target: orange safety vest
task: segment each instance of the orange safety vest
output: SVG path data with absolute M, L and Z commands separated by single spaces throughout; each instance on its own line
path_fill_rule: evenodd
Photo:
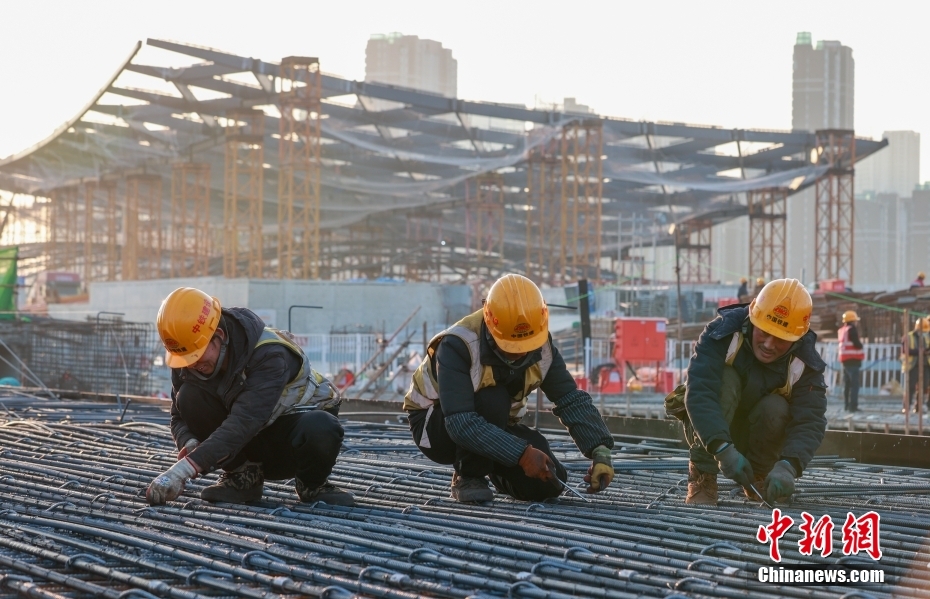
M 841 363 L 852 360 L 864 361 L 866 356 L 864 348 L 855 348 L 849 337 L 850 324 L 846 323 L 838 331 L 838 358 Z

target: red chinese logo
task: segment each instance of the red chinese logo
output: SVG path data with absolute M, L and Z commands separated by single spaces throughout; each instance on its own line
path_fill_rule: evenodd
M 878 513 L 871 511 L 858 518 L 849 512 L 842 529 L 843 537 L 843 554 L 848 555 L 858 554 L 861 550 L 865 552 L 874 560 L 879 560 L 882 556 L 879 538 L 879 527 L 880 517 Z
M 786 306 L 782 305 L 778 305 L 773 309 L 773 313 L 777 316 L 781 318 L 786 318 L 789 314 L 789 310 Z
M 789 515 L 782 516 L 780 509 L 775 508 L 772 513 L 772 523 L 766 526 L 760 526 L 757 532 L 757 540 L 761 543 L 770 543 L 770 556 L 773 561 L 780 562 L 781 560 L 778 544 L 779 539 L 790 529 L 794 521 Z
M 834 525 L 830 516 L 825 515 L 815 522 L 814 517 L 806 512 L 802 512 L 801 516 L 804 521 L 799 527 L 804 536 L 799 542 L 799 552 L 803 555 L 811 556 L 815 548 L 820 550 L 821 556 L 826 557 L 832 553 L 832 533 L 834 529 Z

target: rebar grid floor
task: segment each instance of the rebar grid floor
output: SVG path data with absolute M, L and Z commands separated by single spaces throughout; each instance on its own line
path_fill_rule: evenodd
M 0 413 L 0 598 L 13 597 L 390 597 L 520 597 L 560 599 L 571 597 L 806 597 L 930 597 L 930 553 L 926 542 L 930 525 L 930 470 L 870 466 L 819 456 L 806 471 L 790 504 L 776 505 L 796 523 L 780 541 L 782 564 L 842 564 L 885 571 L 885 583 L 869 587 L 764 585 L 756 580 L 760 566 L 778 566 L 769 557 L 769 546 L 756 540 L 758 528 L 772 523 L 772 511 L 746 499 L 740 490 L 720 476 L 720 506 L 715 509 L 685 506 L 687 455 L 659 440 L 620 436 L 613 456 L 618 475 L 606 493 L 581 499 L 566 492 L 556 500 L 529 504 L 498 495 L 492 504 L 462 505 L 449 499 L 451 468 L 432 463 L 419 454 L 404 424 L 346 422 L 345 446 L 330 481 L 356 494 L 356 508 L 298 503 L 292 481 L 266 481 L 263 502 L 245 506 L 205 503 L 198 492 L 215 481 L 215 473 L 190 482 L 182 498 L 163 507 L 148 507 L 143 496 L 147 484 L 175 461 L 176 450 L 164 419 L 121 423 L 117 407 L 81 404 L 70 409 L 49 403 L 45 408 L 32 407 L 43 419 L 21 418 L 22 405 Z M 858 517 L 873 509 L 880 514 L 881 561 L 863 554 L 843 556 L 841 530 L 848 511 Z M 803 510 L 818 518 L 828 513 L 835 524 L 832 555 L 801 556 L 798 547 Z M 588 463 L 564 432 L 546 431 L 555 451 L 569 470 L 569 485 L 580 489 Z

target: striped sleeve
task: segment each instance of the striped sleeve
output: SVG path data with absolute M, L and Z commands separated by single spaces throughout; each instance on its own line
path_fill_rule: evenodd
M 612 448 L 614 444 L 614 440 L 600 414 L 594 406 L 591 396 L 585 391 L 577 389 L 552 402 L 555 404 L 553 412 L 567 429 L 581 452 L 587 457 L 591 458 L 591 452 L 597 447 L 601 445 Z
M 476 412 L 472 411 L 452 414 L 445 417 L 445 425 L 451 439 L 458 445 L 473 453 L 484 456 L 508 467 L 516 466 L 520 458 L 526 449 L 528 442 L 508 433 L 502 429 L 491 424 Z

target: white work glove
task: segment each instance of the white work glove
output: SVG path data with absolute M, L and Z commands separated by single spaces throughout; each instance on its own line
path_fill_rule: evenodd
M 179 461 L 165 472 L 154 479 L 150 484 L 146 492 L 146 499 L 150 505 L 162 505 L 179 497 L 182 493 L 187 480 L 197 476 L 199 469 L 190 458 L 185 457 Z
M 199 446 L 199 442 L 196 438 L 192 438 L 186 442 L 182 448 L 178 451 L 177 459 L 180 460 L 184 458 L 188 455 L 195 449 Z

